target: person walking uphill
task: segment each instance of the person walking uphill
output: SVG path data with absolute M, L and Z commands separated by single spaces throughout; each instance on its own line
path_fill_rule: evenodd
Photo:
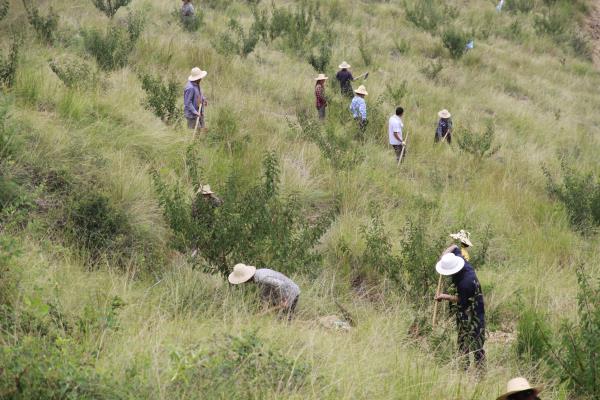
M 259 286 L 263 300 L 269 303 L 277 309 L 290 320 L 291 320 L 295 311 L 300 294 L 300 290 L 296 283 L 281 273 L 266 268 L 260 269 L 256 269 L 256 267 L 239 263 L 234 266 L 233 272 L 229 275 L 228 279 L 230 283 L 235 285 L 247 282 L 253 282 Z
M 402 151 L 405 145 L 403 138 L 403 130 L 404 126 L 403 124 L 402 117 L 405 110 L 401 107 L 397 107 L 396 110 L 395 115 L 391 116 L 389 120 L 389 143 L 393 148 L 395 152 L 396 156 L 396 161 L 399 162 L 401 157 L 403 153 Z M 404 150 L 404 154 L 407 152 Z
M 355 95 L 351 102 L 350 106 L 350 110 L 352 114 L 355 121 L 357 121 L 361 133 L 364 133 L 367 123 L 367 107 L 366 102 L 364 98 L 368 95 L 365 86 L 361 85 L 358 89 L 355 90 Z
M 336 78 L 340 85 L 341 94 L 349 98 L 353 97 L 353 90 L 351 82 L 355 80 L 350 70 L 351 66 L 345 61 L 339 65 L 340 71 L 337 71 Z
M 451 114 L 445 109 L 438 112 L 438 116 L 440 119 L 437 126 L 435 134 L 434 142 L 438 142 L 445 139 L 451 145 L 451 138 L 453 126 Z
M 188 82 L 184 90 L 184 115 L 187 121 L 188 129 L 205 128 L 204 113 L 204 108 L 206 107 L 207 103 L 206 99 L 203 94 L 200 85 L 202 79 L 207 76 L 207 72 L 202 70 L 196 66 L 191 70 L 191 74 L 188 78 Z
M 463 365 L 466 370 L 470 363 L 470 353 L 474 353 L 474 360 L 477 367 L 482 370 L 485 368 L 485 352 L 483 348 L 485 339 L 485 321 L 484 300 L 479 281 L 473 268 L 462 256 L 459 247 L 454 245 L 445 250 L 440 260 L 436 265 L 436 271 L 442 276 L 450 276 L 457 292 L 457 296 L 440 293 L 435 296 L 436 301 L 446 300 L 453 303 L 457 303 L 457 310 L 458 348 L 464 358 Z
M 319 74 L 315 80 L 316 81 L 315 88 L 316 106 L 318 114 L 320 120 L 324 120 L 326 115 L 326 111 L 327 103 L 324 91 L 325 83 L 328 77 L 323 74 Z

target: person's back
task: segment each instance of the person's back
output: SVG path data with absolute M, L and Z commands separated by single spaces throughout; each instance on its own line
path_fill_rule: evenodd
M 336 74 L 336 78 L 340 84 L 340 89 L 342 94 L 351 98 L 353 94 L 353 89 L 351 83 L 353 79 L 352 73 L 346 69 L 342 69 Z
M 184 2 L 181 8 L 181 16 L 183 17 L 187 17 L 194 16 L 195 12 L 193 5 L 188 1 L 184 1 Z
M 300 290 L 296 283 L 281 273 L 267 268 L 257 269 L 253 279 L 261 288 L 261 294 L 263 298 L 268 300 L 275 305 L 279 304 L 283 301 L 285 301 L 289 308 L 295 306 L 294 302 L 298 297 L 300 293 Z
M 367 119 L 366 114 L 366 104 L 365 99 L 357 95 L 355 95 L 352 100 L 351 104 L 350 105 L 350 110 L 353 116 L 353 118 L 358 119 L 365 120 Z

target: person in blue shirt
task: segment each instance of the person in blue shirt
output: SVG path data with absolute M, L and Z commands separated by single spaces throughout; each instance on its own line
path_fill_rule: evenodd
M 457 304 L 458 349 L 463 356 L 465 370 L 470 366 L 470 353 L 473 353 L 476 366 L 481 369 L 485 369 L 485 352 L 483 348 L 485 339 L 485 320 L 484 301 L 480 283 L 472 266 L 464 259 L 458 246 L 454 245 L 446 249 L 436 267 L 437 272 L 442 275 L 451 277 L 452 282 L 456 289 L 457 295 L 455 296 L 443 293 L 437 294 L 434 300 L 439 301 L 445 300 Z
M 362 85 L 354 91 L 355 95 L 351 102 L 349 109 L 352 114 L 353 118 L 357 121 L 359 128 L 363 135 L 366 128 L 367 122 L 367 108 L 365 98 L 368 94 L 366 87 Z
M 204 96 L 200 84 L 202 80 L 208 73 L 197 67 L 193 67 L 187 83 L 184 89 L 184 115 L 187 121 L 188 129 L 205 128 L 204 114 L 204 110 L 207 104 L 206 98 Z

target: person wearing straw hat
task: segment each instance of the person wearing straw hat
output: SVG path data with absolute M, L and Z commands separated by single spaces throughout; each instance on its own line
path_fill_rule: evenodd
M 251 282 L 259 286 L 262 299 L 278 310 L 291 319 L 295 311 L 300 294 L 300 290 L 297 284 L 287 277 L 279 272 L 267 268 L 257 269 L 256 267 L 238 263 L 230 274 L 228 280 L 231 284 L 236 285 Z
M 223 205 L 223 200 L 216 196 L 214 192 L 211 189 L 210 185 L 201 185 L 199 189 L 197 190 L 196 195 L 192 203 L 191 214 L 193 219 L 199 226 L 203 230 L 207 232 L 211 230 L 215 223 L 216 209 Z
M 188 81 L 184 89 L 184 115 L 187 121 L 187 127 L 194 130 L 197 128 L 205 128 L 204 113 L 204 108 L 206 107 L 207 103 L 206 99 L 203 94 L 200 85 L 202 79 L 207 76 L 207 72 L 195 66 L 191 71 Z
M 325 119 L 327 103 L 324 91 L 326 79 L 328 81 L 328 77 L 323 74 L 319 74 L 315 80 L 316 81 L 315 88 L 316 106 L 318 113 L 320 121 Z
M 337 72 L 336 78 L 340 85 L 341 94 L 352 99 L 353 95 L 353 90 L 351 82 L 355 80 L 350 70 L 351 66 L 344 60 L 339 66 L 340 71 Z
M 467 250 L 468 248 L 473 246 L 470 240 L 470 233 L 464 230 L 461 230 L 457 233 L 450 234 L 450 237 L 460 242 L 460 251 L 462 256 L 466 261 L 470 261 L 470 256 Z
M 350 106 L 350 110 L 352 114 L 355 121 L 357 121 L 361 133 L 364 133 L 367 123 L 367 107 L 365 97 L 368 93 L 364 85 L 360 85 L 359 88 L 354 91 L 355 95 L 351 102 Z
M 512 379 L 508 381 L 507 386 L 506 393 L 497 398 L 497 400 L 541 400 L 538 396 L 541 391 L 544 388 L 540 386 L 536 387 L 532 387 L 529 382 L 525 378 L 521 377 L 517 377 Z
M 443 110 L 439 111 L 438 114 L 439 119 L 435 134 L 434 142 L 438 142 L 445 139 L 451 145 L 451 137 L 453 126 L 450 112 L 444 108 Z
M 216 196 L 216 195 L 211 189 L 210 185 L 206 184 L 207 185 L 201 185 L 196 194 L 197 196 L 200 195 L 204 201 L 212 207 L 219 207 L 223 205 L 223 200 Z
M 394 115 L 390 117 L 388 126 L 389 140 L 390 145 L 392 146 L 395 152 L 397 162 L 401 161 L 400 158 L 405 144 L 402 133 L 404 127 L 403 123 L 402 118 L 404 111 L 403 107 L 397 107 Z
M 456 296 L 443 293 L 436 294 L 435 298 L 437 302 L 444 300 L 457 304 L 458 349 L 464 358 L 463 363 L 464 368 L 467 369 L 470 363 L 470 353 L 473 353 L 476 366 L 482 370 L 485 366 L 485 352 L 483 348 L 485 339 L 485 321 L 484 300 L 479 281 L 473 267 L 462 257 L 459 249 L 455 246 L 451 246 L 443 254 L 436 266 L 436 271 L 443 276 L 450 276 L 457 293 Z

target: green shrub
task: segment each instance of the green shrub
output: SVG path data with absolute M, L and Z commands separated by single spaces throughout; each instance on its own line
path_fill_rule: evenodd
M 600 295 L 600 279 L 594 284 L 591 278 L 582 267 L 578 267 L 577 274 L 579 287 L 578 300 L 578 317 L 577 322 L 565 322 L 561 329 L 561 342 L 552 348 L 551 355 L 555 362 L 555 366 L 560 377 L 572 390 L 573 394 L 586 398 L 595 399 L 600 398 L 600 380 L 598 379 L 600 346 Z
M 244 58 L 250 54 L 258 43 L 260 38 L 260 33 L 255 22 L 246 33 L 244 29 L 238 21 L 232 18 L 231 18 L 228 24 L 229 32 L 224 32 L 220 34 L 216 40 L 212 43 L 214 48 L 221 54 L 226 55 L 231 55 L 236 54 Z
M 361 235 L 366 244 L 365 250 L 360 258 L 360 263 L 363 275 L 371 271 L 378 272 L 379 274 L 387 276 L 397 281 L 400 279 L 401 257 L 392 253 L 392 245 L 390 241 L 390 235 L 386 231 L 376 204 L 371 203 L 369 209 L 370 220 L 368 225 L 362 225 L 360 229 Z
M 143 18 L 134 14 L 130 14 L 125 27 L 121 25 L 111 25 L 103 32 L 96 29 L 86 30 L 82 32 L 84 40 L 84 46 L 87 52 L 91 54 L 96 60 L 99 66 L 105 71 L 109 71 L 124 67 L 127 64 L 129 55 L 133 51 L 138 38 L 143 28 Z
M 493 122 L 489 121 L 487 125 L 485 131 L 481 134 L 466 128 L 461 129 L 457 137 L 457 142 L 460 149 L 474 156 L 476 159 L 480 160 L 484 158 L 489 158 L 498 152 L 501 146 L 499 145 L 494 145 L 495 128 Z
M 55 37 L 55 33 L 58 27 L 59 15 L 55 13 L 51 6 L 47 16 L 42 16 L 39 12 L 38 7 L 30 0 L 22 0 L 27 13 L 27 17 L 30 24 L 34 29 L 40 39 L 46 43 L 51 44 L 54 42 Z
M 466 51 L 466 45 L 469 39 L 469 37 L 467 33 L 454 27 L 450 27 L 443 31 L 442 38 L 442 42 L 445 48 L 449 50 L 451 57 L 455 59 L 458 59 L 462 57 Z
M 347 170 L 351 169 L 364 159 L 364 153 L 361 147 L 352 142 L 351 138 L 346 135 L 336 135 L 334 124 L 324 128 L 320 122 L 308 116 L 306 112 L 301 111 L 297 113 L 297 124 L 290 123 L 290 127 L 296 130 L 300 135 L 316 144 L 319 148 L 323 157 L 330 162 L 333 168 L 340 170 Z
M 547 169 L 543 168 L 544 173 L 547 179 L 547 190 L 550 195 L 562 203 L 566 210 L 569 220 L 573 228 L 582 233 L 589 233 L 592 229 L 600 224 L 600 180 L 597 175 L 590 172 L 579 171 L 571 167 L 566 159 L 562 159 L 561 168 L 562 176 L 560 182 L 556 182 Z
M 168 82 L 164 82 L 160 77 L 155 77 L 148 74 L 140 74 L 140 79 L 142 83 L 142 89 L 146 92 L 146 97 L 143 104 L 146 109 L 150 110 L 165 123 L 170 124 L 174 124 L 180 120 L 183 112 L 178 103 L 180 98 L 180 86 L 178 82 L 172 78 Z
M 548 352 L 547 353 L 546 343 L 551 333 L 547 322 L 547 316 L 540 313 L 532 308 L 523 306 L 516 328 L 517 336 L 515 345 L 518 356 L 524 360 L 536 363 L 547 358 Z
M 569 42 L 576 56 L 580 57 L 587 60 L 592 60 L 592 47 L 590 39 L 584 32 L 576 28 L 570 35 Z
M 458 16 L 458 9 L 452 7 L 439 0 L 420 0 L 414 1 L 412 7 L 405 1 L 404 6 L 407 19 L 416 26 L 433 34 L 435 34 L 439 28 L 446 25 Z
M 321 255 L 314 247 L 331 224 L 337 212 L 336 208 L 307 218 L 295 195 L 284 197 L 278 194 L 279 182 L 279 167 L 276 157 L 269 153 L 263 161 L 263 174 L 261 182 L 253 184 L 242 183 L 234 172 L 229 178 L 226 186 L 219 194 L 225 202 L 218 208 L 203 199 L 201 195 L 189 196 L 180 184 L 172 186 L 164 184 L 157 172 L 153 174 L 158 196 L 168 222 L 174 234 L 172 245 L 180 251 L 198 250 L 200 255 L 212 265 L 208 272 L 218 272 L 225 276 L 230 272 L 232 265 L 242 260 L 253 265 L 272 266 L 285 273 L 292 273 L 297 270 L 312 271 L 321 266 Z M 188 174 L 192 179 L 192 189 L 195 193 L 201 183 L 194 151 L 188 151 L 186 158 Z
M 2 370 L 0 377 L 0 393 L 3 398 L 17 400 L 35 399 L 40 400 L 71 399 L 82 399 L 113 400 L 125 397 L 113 389 L 115 384 L 111 376 L 103 376 L 97 373 L 91 363 L 93 358 L 79 351 L 65 340 L 62 345 L 36 337 L 27 337 L 12 346 L 1 346 L 0 351 L 0 363 Z
M 506 0 L 504 7 L 505 10 L 512 12 L 529 13 L 534 9 L 535 5 L 535 0 Z
M 564 34 L 567 32 L 569 25 L 569 19 L 568 15 L 560 10 L 561 9 L 552 8 L 534 16 L 534 21 L 533 25 L 536 32 L 541 35 L 545 34 L 562 40 Z
M 323 35 L 325 36 L 319 39 L 318 50 L 316 55 L 311 51 L 310 55 L 309 55 L 307 60 L 311 66 L 315 69 L 316 72 L 323 73 L 327 70 L 331 60 L 332 52 L 331 35 Z
M 404 80 L 398 85 L 391 85 L 390 83 L 386 83 L 386 91 L 391 101 L 394 105 L 399 106 L 402 102 L 402 101 L 408 93 L 408 80 Z
M 420 72 L 424 74 L 428 79 L 435 81 L 437 81 L 438 77 L 438 76 L 441 72 L 443 70 L 444 66 L 441 60 L 437 59 L 433 60 L 428 64 L 420 69 Z
M 92 2 L 97 9 L 102 12 L 108 17 L 112 19 L 117 12 L 119 8 L 126 6 L 132 1 L 130 0 L 92 0 Z
M 0 0 L 0 21 L 5 18 L 8 13 L 10 4 L 8 0 Z
M 173 374 L 169 390 L 176 398 L 199 399 L 206 398 L 248 400 L 262 398 L 284 398 L 302 388 L 307 382 L 311 368 L 306 362 L 287 357 L 279 351 L 268 346 L 253 331 L 239 336 L 225 335 L 222 339 L 216 340 L 210 348 L 206 350 L 195 348 L 171 352 L 171 367 Z
M 240 118 L 233 108 L 226 106 L 224 107 L 220 107 L 216 113 L 216 118 L 208 136 L 209 140 L 214 144 L 220 144 L 231 153 L 242 151 L 249 140 L 249 136 L 239 137 L 239 130 L 238 121 Z
M 97 83 L 98 77 L 92 66 L 87 62 L 78 57 L 72 55 L 64 54 L 53 59 L 48 63 L 51 69 L 63 83 L 66 86 L 70 88 L 89 88 L 94 87 Z

